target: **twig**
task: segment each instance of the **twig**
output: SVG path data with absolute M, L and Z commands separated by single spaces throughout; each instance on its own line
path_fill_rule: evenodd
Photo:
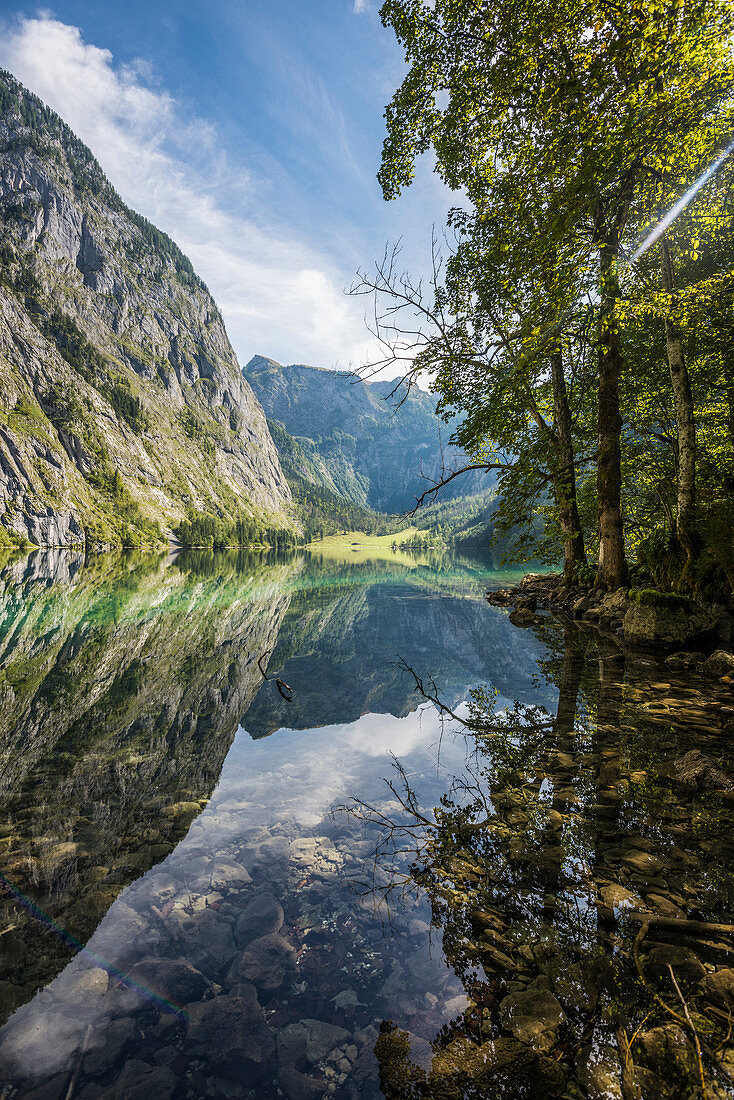
M 667 966 L 671 976 L 672 981 L 683 1007 L 686 1019 L 693 1034 L 697 1055 L 699 1072 L 701 1080 L 702 1098 L 706 1100 L 706 1090 L 701 1047 L 697 1031 L 690 1016 L 688 1007 L 673 973 L 672 965 L 668 962 Z
M 74 1072 L 71 1079 L 65 1096 L 65 1100 L 70 1100 L 73 1096 L 84 1056 L 93 1030 L 93 1026 L 90 1022 L 87 1026 L 79 1053 Z
M 277 677 L 276 682 L 276 686 L 280 694 L 286 701 L 291 702 L 293 701 L 293 689 L 281 679 Z M 291 694 L 286 694 L 287 691 Z

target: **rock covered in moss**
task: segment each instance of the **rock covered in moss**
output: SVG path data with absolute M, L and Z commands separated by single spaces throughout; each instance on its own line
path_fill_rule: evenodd
M 631 644 L 659 648 L 674 648 L 699 640 L 711 635 L 716 626 L 716 619 L 706 608 L 684 597 L 650 590 L 643 590 L 636 592 L 632 591 L 630 604 L 624 616 L 622 625 L 624 639 Z

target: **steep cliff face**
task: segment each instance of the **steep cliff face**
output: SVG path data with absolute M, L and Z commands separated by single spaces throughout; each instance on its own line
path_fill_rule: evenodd
M 413 507 L 416 497 L 441 475 L 442 468 L 457 468 L 468 460 L 463 454 L 447 444 L 453 430 L 435 415 L 436 399 L 414 387 L 399 407 L 391 396 L 395 382 L 378 381 L 369 383 L 352 374 L 302 365 L 283 366 L 262 356 L 253 357 L 243 371 L 270 420 L 280 422 L 301 448 L 297 456 L 291 443 L 284 450 L 278 442 L 283 461 L 309 480 L 321 484 L 354 502 L 384 512 L 401 512 Z M 443 500 L 491 488 L 492 482 L 488 475 L 471 473 L 456 479 L 443 493 Z
M 260 405 L 243 377 L 216 305 L 185 256 L 169 238 L 123 204 L 89 151 L 59 118 L 0 69 L 0 539 L 24 537 L 39 545 L 132 544 L 154 540 L 191 511 L 259 514 L 287 525 L 290 494 Z

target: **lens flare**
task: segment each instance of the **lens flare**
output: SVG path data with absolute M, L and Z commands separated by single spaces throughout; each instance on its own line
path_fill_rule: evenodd
M 106 970 L 112 980 L 130 989 L 155 1006 L 160 1012 L 177 1015 L 183 1019 L 189 1018 L 185 1009 L 143 985 L 94 952 L 86 945 L 78 940 L 60 926 L 0 872 L 0 883 L 32 917 L 55 935 L 65 944 L 84 956 L 96 966 Z
M 641 243 L 629 261 L 630 265 L 634 263 L 651 247 L 657 242 L 667 229 L 714 174 L 734 149 L 734 140 L 691 186 Z

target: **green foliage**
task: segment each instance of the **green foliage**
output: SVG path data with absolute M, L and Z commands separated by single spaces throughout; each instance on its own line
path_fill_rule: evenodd
M 386 112 L 387 132 L 379 178 L 387 199 L 411 183 L 416 156 L 432 149 L 438 173 L 451 188 L 463 190 L 470 202 L 449 216 L 454 236 L 428 301 L 390 266 L 370 286 L 425 320 L 410 373 L 430 372 L 444 413 L 461 416 L 455 439 L 478 461 L 500 467 L 496 526 L 505 532 L 525 528 L 518 545 L 549 559 L 582 528 L 589 550 L 599 546 L 598 531 L 619 531 L 615 508 L 621 513 L 627 551 L 656 583 L 700 593 L 732 592 L 734 549 L 727 510 L 734 486 L 734 391 L 730 383 L 734 325 L 732 169 L 728 161 L 665 235 L 676 269 L 673 289 L 662 280 L 659 246 L 631 267 L 622 261 L 730 142 L 734 126 L 734 7 L 729 0 L 708 0 L 682 5 L 675 0 L 614 8 L 583 0 L 548 6 L 543 0 L 503 0 L 489 8 L 469 0 L 384 0 L 380 15 L 404 47 L 407 73 Z M 672 387 L 671 331 L 682 340 L 692 396 L 698 451 L 697 561 L 683 556 L 679 527 L 686 486 L 682 468 L 692 450 L 683 436 L 687 413 L 681 386 Z M 565 397 L 551 381 L 553 357 L 562 357 Z M 577 504 L 578 516 L 569 518 L 569 501 Z M 609 570 L 618 581 L 625 563 Z
M 141 434 L 147 427 L 148 421 L 139 398 L 132 394 L 129 384 L 125 382 L 116 382 L 111 387 L 108 393 L 108 398 L 118 417 L 124 420 L 137 434 Z
M 241 515 L 235 518 L 223 518 L 207 513 L 192 512 L 188 519 L 174 528 L 173 533 L 184 547 L 200 547 L 212 549 L 231 547 L 243 547 L 259 545 L 266 545 L 279 549 L 294 548 L 299 541 L 295 531 L 290 528 L 275 527 L 253 516 Z

